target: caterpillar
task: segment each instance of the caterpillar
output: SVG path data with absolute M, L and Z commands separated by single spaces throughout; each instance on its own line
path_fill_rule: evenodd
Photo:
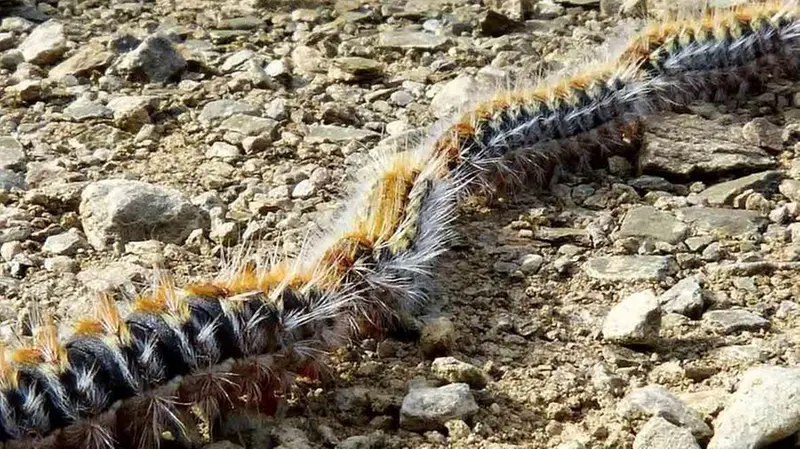
M 461 197 L 479 191 L 488 191 L 505 182 L 543 181 L 550 167 L 584 163 L 592 145 L 607 146 L 617 141 L 627 126 L 647 115 L 689 102 L 705 91 L 732 87 L 731 80 L 758 82 L 797 68 L 800 10 L 795 4 L 770 2 L 736 7 L 699 18 L 657 23 L 635 36 L 617 56 L 537 87 L 502 92 L 448 121 L 435 125 L 428 138 L 408 150 L 378 153 L 357 177 L 362 180 L 325 231 L 310 241 L 296 258 L 243 264 L 217 279 L 178 286 L 165 274 L 149 292 L 135 299 L 129 314 L 123 316 L 110 296 L 99 298 L 95 316 L 74 322 L 74 334 L 62 340 L 53 322 L 43 316 L 34 321 L 32 344 L 0 351 L 0 439 L 7 448 L 97 449 L 158 447 L 164 431 L 180 437 L 195 418 L 210 421 L 233 408 L 253 408 L 273 414 L 280 398 L 299 376 L 314 377 L 325 367 L 325 353 L 354 337 L 386 329 L 398 315 L 424 306 L 431 294 L 435 263 L 454 238 L 452 225 Z

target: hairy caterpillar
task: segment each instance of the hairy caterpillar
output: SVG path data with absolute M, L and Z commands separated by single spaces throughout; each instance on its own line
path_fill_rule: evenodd
M 450 154 L 454 164 L 480 181 L 479 185 L 490 191 L 499 179 L 519 183 L 528 175 L 534 175 L 542 183 L 548 170 L 555 165 L 571 162 L 581 165 L 588 156 L 587 145 L 615 144 L 625 127 L 647 114 L 687 104 L 698 99 L 713 100 L 732 88 L 744 94 L 749 84 L 762 82 L 770 77 L 796 71 L 800 47 L 800 25 L 797 21 L 797 8 L 777 1 L 736 8 L 727 14 L 710 14 L 699 20 L 686 20 L 654 24 L 632 39 L 611 62 L 593 63 L 572 74 L 535 88 L 503 92 L 471 109 L 457 120 L 435 144 L 438 150 Z
M 0 362 L 0 438 L 8 448 L 72 448 L 155 447 L 164 430 L 179 435 L 188 423 L 190 405 L 210 420 L 231 407 L 254 407 L 269 413 L 296 375 L 313 376 L 320 368 L 327 350 L 366 330 L 383 328 L 395 314 L 426 302 L 434 261 L 448 246 L 457 199 L 466 192 L 493 187 L 498 179 L 521 178 L 525 172 L 542 179 L 547 164 L 563 165 L 587 157 L 583 141 L 606 143 L 619 137 L 619 129 L 644 115 L 687 102 L 704 91 L 729 86 L 728 76 L 736 80 L 764 77 L 763 67 L 796 69 L 800 8 L 778 3 L 766 3 L 736 8 L 703 18 L 657 24 L 635 37 L 617 58 L 535 89 L 505 92 L 471 110 L 411 150 L 381 154 L 359 175 L 363 182 L 326 233 L 309 244 L 297 259 L 243 266 L 219 280 L 177 286 L 165 276 L 150 293 L 135 300 L 131 314 L 123 317 L 110 297 L 99 300 L 97 316 L 76 322 L 74 335 L 61 342 L 52 323 L 42 320 L 34 330 L 33 345 L 3 352 Z

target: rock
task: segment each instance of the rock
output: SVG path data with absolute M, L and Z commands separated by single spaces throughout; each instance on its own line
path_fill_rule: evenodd
M 722 234 L 735 237 L 747 234 L 759 233 L 768 222 L 768 219 L 757 212 L 753 211 L 734 209 L 723 209 L 703 207 L 693 207 L 691 208 L 682 208 L 677 211 L 678 218 L 693 225 L 697 230 L 701 232 L 718 236 Z
M 757 191 L 773 190 L 779 183 L 781 176 L 780 172 L 776 171 L 764 171 L 733 180 L 716 184 L 702 191 L 698 197 L 707 201 L 711 205 L 730 205 L 735 197 L 745 191 L 750 189 Z
M 384 72 L 384 66 L 379 62 L 371 59 L 360 57 L 340 57 L 333 60 L 330 66 L 328 73 L 328 78 L 335 81 L 358 82 L 372 80 L 381 77 Z
M 689 430 L 675 425 L 660 416 L 654 416 L 645 424 L 636 436 L 633 445 L 633 449 L 700 449 L 700 446 Z
M 760 316 L 746 310 L 740 309 L 729 309 L 727 310 L 714 310 L 706 312 L 703 316 L 703 322 L 707 324 L 710 328 L 717 330 L 723 334 L 732 334 L 744 331 L 756 331 L 770 328 L 770 322 Z
M 225 160 L 234 160 L 238 159 L 241 154 L 239 148 L 233 145 L 229 144 L 225 142 L 214 142 L 210 148 L 206 152 L 205 156 L 208 158 L 219 158 Z
M 752 171 L 768 169 L 775 165 L 774 159 L 761 149 L 748 144 L 727 126 L 691 115 L 675 115 L 646 121 L 644 141 L 646 143 L 640 154 L 640 169 L 647 174 L 664 174 L 684 178 L 693 178 L 700 175 L 712 175 L 719 176 L 727 173 L 744 170 Z
M 0 35 L 0 51 L 5 51 L 15 47 L 17 40 L 13 33 L 6 32 L 2 32 Z
M 729 399 L 731 395 L 726 389 L 720 388 L 709 390 L 704 390 L 691 393 L 687 393 L 680 396 L 680 399 L 690 406 L 693 409 L 702 415 L 707 417 L 712 416 L 716 416 L 718 412 L 722 410 Z
M 287 117 L 286 102 L 283 98 L 277 97 L 266 105 L 265 110 L 265 114 L 267 117 L 278 121 L 283 120 Z
M 252 15 L 247 15 L 245 16 L 228 18 L 219 20 L 217 24 L 217 28 L 223 30 L 255 30 L 264 27 L 265 23 L 263 19 Z
M 523 273 L 528 274 L 535 274 L 541 268 L 544 263 L 544 259 L 541 255 L 535 254 L 527 254 L 522 257 L 519 262 L 519 268 Z
M 236 244 L 240 235 L 240 226 L 235 222 L 222 222 L 224 223 L 213 224 L 208 237 L 213 241 L 221 245 L 228 246 L 228 247 Z
M 769 354 L 757 345 L 730 345 L 717 348 L 708 353 L 719 360 L 724 361 L 730 364 L 739 363 L 753 364 L 766 361 L 769 357 Z
M 458 77 L 445 84 L 436 94 L 431 101 L 430 108 L 432 113 L 438 118 L 442 118 L 453 113 L 473 100 L 479 91 L 479 85 L 471 75 L 459 75 Z
M 228 99 L 210 101 L 206 104 L 201 111 L 198 117 L 201 122 L 207 124 L 219 120 L 225 119 L 234 115 L 240 115 L 257 116 L 259 111 L 257 107 L 246 103 Z
M 81 121 L 93 119 L 109 118 L 113 116 L 114 112 L 110 109 L 100 103 L 83 98 L 79 98 L 66 107 L 63 112 L 67 118 L 77 121 Z M 135 119 L 134 122 L 143 123 L 140 121 L 145 118 L 141 116 Z M 146 118 L 149 122 L 149 113 Z M 135 127 L 134 123 L 130 124 Z
M 388 31 L 379 34 L 377 45 L 380 48 L 405 49 L 437 50 L 442 48 L 450 43 L 449 38 L 424 32 L 414 31 Z
M 175 47 L 170 39 L 164 35 L 156 34 L 148 37 L 134 50 L 121 57 L 115 66 L 115 70 L 132 81 L 165 83 L 174 79 L 187 68 L 187 61 Z
M 521 25 L 514 20 L 499 12 L 490 9 L 481 14 L 479 21 L 479 29 L 482 35 L 493 37 L 498 37 L 510 33 Z
M 461 361 L 453 357 L 441 357 L 434 360 L 431 367 L 432 374 L 451 383 L 467 383 L 471 388 L 478 389 L 484 389 L 488 383 L 488 376 L 479 368 L 467 363 Z
M 652 290 L 647 290 L 630 295 L 612 308 L 604 320 L 602 333 L 605 340 L 622 345 L 651 345 L 657 341 L 661 323 L 661 316 L 658 299 Z
M 369 130 L 338 126 L 334 125 L 313 125 L 308 127 L 305 140 L 310 143 L 319 143 L 330 142 L 332 143 L 354 141 L 362 141 L 380 138 L 379 134 Z
M 89 244 L 83 234 L 74 227 L 66 232 L 48 237 L 43 244 L 42 250 L 51 254 L 58 255 L 73 256 L 80 250 L 89 248 Z
M 312 181 L 307 178 L 296 185 L 293 190 L 291 194 L 292 198 L 306 199 L 312 197 L 316 191 L 316 187 Z
M 745 141 L 753 145 L 777 152 L 782 150 L 783 146 L 781 135 L 781 128 L 771 123 L 763 117 L 758 117 L 745 124 L 742 129 L 742 135 Z
M 321 52 L 315 48 L 301 45 L 293 49 L 291 56 L 294 68 L 300 72 L 308 73 L 325 72 L 327 69 L 327 62 Z
M 32 79 L 28 80 L 24 80 L 14 85 L 8 87 L 6 91 L 15 95 L 22 103 L 32 103 L 40 100 L 43 92 L 42 84 L 41 80 Z
M 468 418 L 479 410 L 478 406 L 469 389 L 469 385 L 462 383 L 456 383 L 437 388 L 419 388 L 411 390 L 403 400 L 400 411 L 400 427 L 408 431 L 421 432 L 444 429 L 445 423 L 451 420 Z
M 595 257 L 588 260 L 584 265 L 584 271 L 592 278 L 609 281 L 634 281 L 661 280 L 674 271 L 674 262 L 672 258 L 664 256 L 607 256 L 605 257 Z
M 14 189 L 19 189 L 24 190 L 27 188 L 26 185 L 25 180 L 22 174 L 6 169 L 0 168 L 0 192 L 6 191 L 10 191 Z
M 182 244 L 193 229 L 208 228 L 208 218 L 177 191 L 139 181 L 119 180 L 102 180 L 89 185 L 83 191 L 79 208 L 80 217 L 84 230 L 91 245 L 98 250 L 105 250 L 114 242 L 126 243 L 131 241 L 155 239 L 167 243 Z
M 0 169 L 18 169 L 24 166 L 26 156 L 22 146 L 16 138 L 9 136 L 0 136 Z
M 617 415 L 626 419 L 636 419 L 642 416 L 650 417 L 659 415 L 674 424 L 687 428 L 696 439 L 703 441 L 712 436 L 712 430 L 695 411 L 690 408 L 677 397 L 660 385 L 650 385 L 641 388 L 637 388 L 623 398 L 618 405 L 616 411 Z
M 349 437 L 338 443 L 335 447 L 335 449 L 377 449 L 381 447 L 381 440 L 379 437 L 371 435 L 357 435 Z
M 80 268 L 78 263 L 72 257 L 61 255 L 45 258 L 42 266 L 48 271 L 61 274 L 66 273 L 77 273 Z
M 701 285 L 695 277 L 689 277 L 680 281 L 660 296 L 659 299 L 662 311 L 669 313 L 677 313 L 692 318 L 699 318 L 703 310 L 704 304 Z
M 797 399 L 800 395 L 800 369 L 783 367 L 755 367 L 745 372 L 727 407 L 719 414 L 714 423 L 715 433 L 708 445 L 708 449 L 732 449 L 765 448 L 800 431 L 800 403 Z
M 87 77 L 94 72 L 102 72 L 112 62 L 114 55 L 105 49 L 102 45 L 95 43 L 91 43 L 81 48 L 69 58 L 52 68 L 49 73 L 50 78 L 60 79 L 66 76 Z
M 245 114 L 234 114 L 227 118 L 220 124 L 219 129 L 236 132 L 248 136 L 264 136 L 271 139 L 274 135 L 278 123 L 274 120 Z
M 448 318 L 440 317 L 426 323 L 423 327 L 420 342 L 420 347 L 424 355 L 429 358 L 433 358 L 442 355 L 448 355 L 452 350 L 456 340 L 456 332 L 454 324 Z
M 289 78 L 291 77 L 291 73 L 288 64 L 283 60 L 278 59 L 269 62 L 265 68 L 265 73 L 269 76 L 276 79 L 288 77 Z
M 651 206 L 641 206 L 633 209 L 628 212 L 622 223 L 617 237 L 621 239 L 632 237 L 670 243 L 675 244 L 684 239 L 688 231 L 688 227 L 683 223 L 676 219 L 672 214 L 660 211 Z
M 111 99 L 107 104 L 107 108 L 113 111 L 113 116 L 115 124 L 122 129 L 133 133 L 137 132 L 145 125 L 151 123 L 150 112 L 157 103 L 157 100 L 151 97 L 139 96 L 122 96 Z
M 26 39 L 17 47 L 21 51 L 25 61 L 38 65 L 46 65 L 51 64 L 58 60 L 68 50 L 63 24 L 54 20 L 50 20 L 36 27 Z
M 113 262 L 101 268 L 92 268 L 82 271 L 77 274 L 77 279 L 93 292 L 102 293 L 117 291 L 122 287 L 132 286 L 134 284 L 140 284 L 147 279 L 147 270 L 141 266 L 128 262 Z
M 254 51 L 249 49 L 245 49 L 236 52 L 226 58 L 222 64 L 220 68 L 224 73 L 229 73 L 241 67 L 244 63 L 253 59 L 257 55 Z
M 779 188 L 780 193 L 786 197 L 790 200 L 796 202 L 800 201 L 800 181 L 792 179 L 785 179 L 780 183 Z

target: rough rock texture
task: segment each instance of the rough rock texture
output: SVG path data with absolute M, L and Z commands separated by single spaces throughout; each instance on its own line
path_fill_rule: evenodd
M 119 180 L 105 180 L 87 186 L 81 195 L 80 216 L 82 225 L 92 246 L 98 250 L 108 249 L 112 243 L 125 243 L 133 241 L 155 239 L 169 243 L 182 243 L 194 229 L 208 227 L 207 219 L 198 208 L 194 206 L 178 192 L 158 186 L 135 181 Z

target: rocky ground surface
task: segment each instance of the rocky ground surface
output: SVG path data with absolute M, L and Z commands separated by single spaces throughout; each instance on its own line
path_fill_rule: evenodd
M 459 243 L 444 258 L 439 274 L 438 312 L 424 318 L 420 342 L 370 341 L 335 354 L 331 383 L 303 387 L 277 418 L 242 416 L 227 420 L 207 448 L 649 448 L 712 448 L 793 447 L 800 424 L 800 354 L 800 306 L 797 301 L 800 260 L 800 85 L 777 81 L 744 102 L 704 105 L 647 122 L 637 152 L 613 157 L 591 174 L 566 176 L 546 192 L 523 193 L 488 206 L 477 201 L 463 206 L 458 223 Z M 417 0 L 237 3 L 233 0 L 147 1 L 61 0 L 18 6 L 3 1 L 0 28 L 0 315 L 3 340 L 29 334 L 28 319 L 37 306 L 68 320 L 89 311 L 93 292 L 128 291 L 146 284 L 154 266 L 163 266 L 181 279 L 213 274 L 224 264 L 224 250 L 250 240 L 258 251 L 267 251 L 279 237 L 286 250 L 295 250 L 304 234 L 337 203 L 348 176 L 378 146 L 404 145 L 421 128 L 492 87 L 560 68 L 567 54 L 591 53 L 623 23 L 613 2 L 586 0 L 560 2 Z

